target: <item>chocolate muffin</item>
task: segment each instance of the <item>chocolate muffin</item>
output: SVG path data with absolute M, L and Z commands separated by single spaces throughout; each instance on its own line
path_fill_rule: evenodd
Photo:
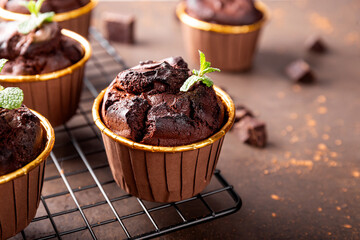
M 148 61 L 142 62 L 137 66 L 119 73 L 106 92 L 104 98 L 101 113 L 104 124 L 116 134 L 134 141 L 155 146 L 176 146 L 190 144 L 207 138 L 219 130 L 223 123 L 224 117 L 224 108 L 222 102 L 217 96 L 213 88 L 205 86 L 203 83 L 196 83 L 188 92 L 181 92 L 180 89 L 183 84 L 190 75 L 190 71 L 186 62 L 180 57 L 170 58 L 159 61 Z
M 61 34 L 61 29 L 56 22 L 44 23 L 42 26 L 25 35 L 18 32 L 17 27 L 19 23 L 15 22 L 0 23 L 0 58 L 5 58 L 9 60 L 1 73 L 4 75 L 33 75 L 53 72 L 57 70 L 63 69 L 79 61 L 82 57 L 84 53 L 81 45 L 77 42 Z
M 52 11 L 56 13 L 61 13 L 77 9 L 84 6 L 90 2 L 90 0 L 46 0 L 43 4 L 41 8 L 41 12 L 48 12 Z M 28 14 L 30 12 L 20 3 L 24 2 L 24 0 L 0 0 L 0 7 L 1 7 L 7 10 L 18 13 Z M 30 1 L 31 0 L 27 0 L 25 1 Z
M 186 12 L 191 16 L 197 19 L 202 20 L 208 22 L 226 25 L 246 25 L 251 24 L 260 20 L 263 16 L 262 12 L 255 8 L 253 0 L 186 0 Z
M 11 110 L 0 108 L 0 176 L 14 171 L 24 166 L 35 159 L 41 153 L 44 148 L 44 139 L 46 139 L 45 134 L 38 117 L 33 114 L 24 104 L 19 108 Z
M 191 60 L 196 63 L 198 58 L 197 54 L 197 50 L 204 52 L 211 63 L 224 71 L 245 71 L 251 69 L 253 60 L 261 30 L 267 18 L 267 13 L 265 5 L 260 2 L 251 0 L 184 0 L 179 3 L 176 10 L 177 15 L 181 22 L 186 51 Z

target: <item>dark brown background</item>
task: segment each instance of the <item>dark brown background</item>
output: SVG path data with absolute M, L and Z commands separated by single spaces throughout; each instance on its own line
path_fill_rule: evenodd
M 236 214 L 162 237 L 161 239 L 354 239 L 360 239 L 360 94 L 360 16 L 360 0 L 339 1 L 319 0 L 315 1 L 303 0 L 301 1 L 265 1 L 271 11 L 271 19 L 265 27 L 259 46 L 259 50 L 252 71 L 243 74 L 221 73 L 211 75 L 217 85 L 225 87 L 236 100 L 254 110 L 262 120 L 266 121 L 269 135 L 269 143 L 267 148 L 261 150 L 245 145 L 238 141 L 235 132 L 230 133 L 226 138 L 218 167 L 243 199 L 243 208 Z M 157 59 L 178 55 L 184 56 L 180 24 L 174 17 L 175 2 L 144 2 L 101 3 L 96 10 L 96 21 L 102 11 L 115 11 L 121 13 L 134 13 L 137 19 L 136 32 L 137 45 L 116 45 L 118 51 L 130 66 L 137 64 L 140 60 Z M 311 64 L 319 81 L 313 85 L 293 85 L 284 77 L 283 70 L 288 62 L 298 58 L 303 58 Z M 319 34 L 329 46 L 330 52 L 324 55 L 315 55 L 307 53 L 304 46 L 305 39 L 312 34 Z

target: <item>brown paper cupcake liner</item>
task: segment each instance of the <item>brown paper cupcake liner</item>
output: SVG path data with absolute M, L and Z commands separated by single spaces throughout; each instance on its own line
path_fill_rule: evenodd
M 218 133 L 200 142 L 188 145 L 173 147 L 152 146 L 150 145 L 140 144 L 114 134 L 103 123 L 100 117 L 99 111 L 105 91 L 99 94 L 93 105 L 93 117 L 96 124 L 101 131 L 109 163 L 114 179 L 120 187 L 130 194 L 145 200 L 159 202 L 173 202 L 189 198 L 199 193 L 209 184 L 218 160 L 224 138 L 226 133 L 231 127 L 234 121 L 234 104 L 228 95 L 217 87 L 214 88 L 217 94 L 221 98 L 226 110 L 227 121 Z
M 88 37 L 89 28 L 90 24 L 92 11 L 97 4 L 99 0 L 91 0 L 88 4 L 82 7 L 68 12 L 55 14 L 53 19 L 60 24 L 61 27 L 74 31 L 85 37 Z M 0 8 L 0 18 L 9 21 L 20 21 L 25 19 L 29 17 L 29 14 L 24 14 L 12 12 L 7 10 L 3 8 Z
M 12 237 L 22 230 L 27 227 L 35 216 L 40 202 L 40 197 L 42 189 L 45 169 L 45 162 L 53 147 L 55 139 L 54 131 L 49 122 L 41 115 L 33 111 L 40 119 L 43 127 L 47 135 L 47 140 L 44 151 L 33 161 L 22 168 L 6 175 L 0 176 L 0 191 L 1 195 L 0 200 L 0 240 Z
M 85 52 L 83 58 L 73 65 L 65 69 L 46 74 L 23 76 L 0 75 L 0 84 L 6 87 L 18 87 L 22 89 L 24 93 L 24 104 L 28 107 L 34 109 L 42 114 L 50 121 L 53 126 L 61 125 L 71 118 L 75 113 L 79 103 L 83 80 L 85 64 L 91 55 L 91 48 L 88 41 L 76 33 L 63 29 L 61 33 L 79 42 L 83 47 Z
M 223 70 L 232 71 L 242 71 L 251 68 L 253 59 L 261 29 L 267 18 L 267 12 L 265 6 L 258 2 L 255 6 L 262 12 L 264 17 L 256 23 L 250 25 L 238 26 L 223 25 L 205 22 L 194 18 L 188 15 L 185 10 L 185 3 L 181 2 L 177 8 L 177 15 L 183 24 L 182 25 L 183 39 L 184 39 L 186 51 L 192 62 L 198 62 L 198 50 L 202 51 L 213 65 Z

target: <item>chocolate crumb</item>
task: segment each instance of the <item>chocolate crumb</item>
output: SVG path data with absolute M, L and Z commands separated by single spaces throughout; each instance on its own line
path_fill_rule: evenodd
M 328 51 L 328 49 L 327 45 L 326 45 L 321 37 L 315 35 L 311 35 L 313 36 L 308 37 L 305 42 L 305 47 L 306 45 L 307 50 L 316 53 L 324 53 Z
M 316 79 L 308 63 L 301 59 L 300 59 L 290 63 L 286 68 L 285 71 L 289 79 L 291 80 L 295 83 L 313 83 Z
M 251 110 L 246 107 L 243 105 L 237 104 L 235 107 L 236 111 L 235 112 L 235 123 L 236 123 L 240 121 L 245 117 L 247 116 L 252 117 L 254 117 L 254 115 Z
M 133 44 L 135 41 L 134 35 L 135 17 L 132 15 L 126 15 L 106 12 L 103 17 L 104 24 L 105 26 L 106 36 L 108 40 L 116 42 Z
M 240 140 L 250 145 L 262 148 L 266 146 L 267 140 L 266 126 L 265 123 L 255 118 L 249 116 L 245 116 L 241 121 L 236 124 L 234 128 L 236 129 Z

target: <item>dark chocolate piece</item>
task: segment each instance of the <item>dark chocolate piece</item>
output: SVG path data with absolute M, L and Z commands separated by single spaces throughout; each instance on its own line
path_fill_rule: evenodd
M 328 49 L 326 45 L 322 39 L 319 36 L 313 35 L 309 37 L 308 37 L 306 41 L 305 40 L 305 45 L 308 50 L 309 51 L 317 53 L 323 53 L 327 52 Z
M 116 42 L 124 43 L 128 43 L 131 44 L 135 42 L 134 34 L 135 18 L 133 15 L 126 15 L 111 13 L 105 13 L 103 19 L 105 26 L 106 35 L 108 40 Z
M 300 59 L 290 63 L 286 68 L 285 71 L 287 75 L 293 82 L 306 83 L 311 83 L 315 81 L 315 77 L 308 63 L 301 59 Z
M 234 127 L 237 132 L 238 136 L 240 139 L 242 141 L 253 146 L 262 148 L 266 146 L 267 140 L 266 126 L 265 123 L 257 119 L 252 117 L 246 116 L 241 121 L 237 123 Z
M 239 122 L 240 121 L 245 117 L 247 116 L 251 117 L 255 117 L 254 116 L 251 110 L 246 107 L 243 105 L 239 105 L 238 103 L 235 107 L 236 111 L 235 112 L 235 123 Z

